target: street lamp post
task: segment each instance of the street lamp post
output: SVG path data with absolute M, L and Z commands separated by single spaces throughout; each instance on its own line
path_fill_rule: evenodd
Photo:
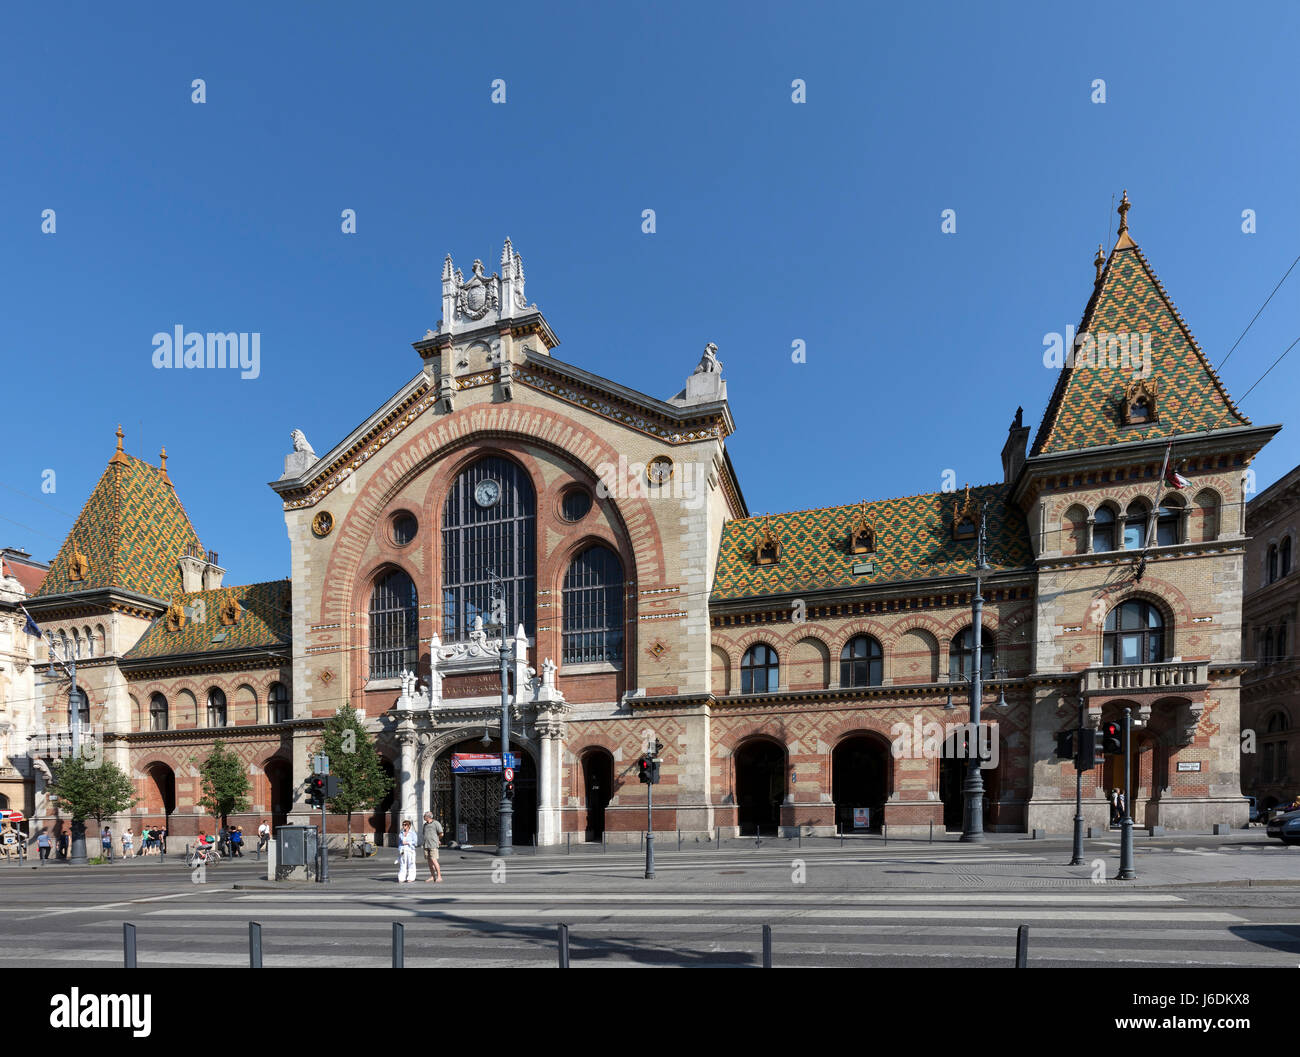
M 985 516 L 987 505 L 987 500 L 981 505 L 977 537 L 976 572 L 975 590 L 972 606 L 973 667 L 971 678 L 970 719 L 971 740 L 977 750 L 970 754 L 967 763 L 967 775 L 963 785 L 963 830 L 960 838 L 961 842 L 982 842 L 984 838 L 983 825 L 983 803 L 984 789 L 981 772 L 981 759 L 978 751 L 982 686 L 982 612 L 984 600 L 982 594 L 982 573 L 989 568 L 985 559 Z
M 69 701 L 69 710 L 72 754 L 74 758 L 81 758 L 81 708 L 82 693 L 78 688 L 76 674 L 75 651 L 69 648 L 67 658 L 59 662 L 70 680 Z M 84 821 L 73 819 L 71 823 L 71 831 L 69 851 L 69 863 L 73 865 L 83 865 L 88 863 Z M 51 634 L 50 639 L 50 652 L 53 659 L 55 642 Z M 51 667 L 56 663 L 51 658 Z
M 507 619 L 504 583 L 494 571 L 487 570 L 494 587 L 494 602 L 499 602 L 497 608 L 501 629 L 500 657 L 501 701 L 501 759 L 502 771 L 501 798 L 499 806 L 499 835 L 497 855 L 501 857 L 511 856 L 513 852 L 513 805 L 507 793 L 508 784 L 505 778 L 510 742 L 510 712 L 508 664 L 509 660 L 507 640 L 509 623 Z
M 1085 699 L 1081 694 L 1078 699 L 1078 722 L 1075 735 L 1076 741 L 1075 766 L 1076 772 L 1076 810 L 1074 818 L 1072 858 L 1069 865 L 1083 865 L 1083 820 L 1081 803 L 1083 763 L 1078 750 L 1084 729 Z M 1088 760 L 1090 769 L 1094 762 Z
M 1121 822 L 1120 866 L 1115 879 L 1130 880 L 1137 879 L 1134 864 L 1133 831 L 1133 821 L 1131 815 L 1131 759 L 1130 755 L 1131 733 L 1131 709 L 1125 706 L 1124 713 L 1124 810 Z

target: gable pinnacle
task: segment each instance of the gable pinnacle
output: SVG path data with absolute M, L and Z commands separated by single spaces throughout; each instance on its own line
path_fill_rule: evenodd
M 1120 218 L 1120 222 L 1117 234 L 1122 235 L 1128 231 L 1127 217 L 1126 215 L 1131 207 L 1131 203 L 1128 198 L 1126 188 L 1123 192 L 1122 200 L 1117 209 Z
M 125 464 L 127 461 L 123 448 L 123 443 L 124 433 L 121 424 L 119 423 L 115 434 L 116 438 L 116 451 L 110 460 L 110 464 Z
M 1104 260 L 1103 247 L 1101 243 L 1098 243 L 1097 253 L 1094 259 L 1094 264 L 1096 272 L 1095 282 L 1100 282 L 1104 266 Z

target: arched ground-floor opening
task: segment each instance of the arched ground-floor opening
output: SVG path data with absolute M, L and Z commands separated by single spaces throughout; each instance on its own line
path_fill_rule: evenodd
M 735 770 L 737 821 L 741 835 L 748 833 L 776 833 L 780 822 L 780 809 L 786 795 L 786 755 L 782 746 L 763 738 L 756 738 L 746 742 L 737 749 L 735 756 Z
M 940 796 L 943 806 L 943 820 L 946 831 L 962 832 L 964 824 L 964 787 L 969 771 L 968 759 L 945 756 L 940 763 Z M 998 823 L 996 806 L 1000 798 L 1000 767 L 981 769 L 980 774 L 983 785 L 982 808 L 982 829 L 991 832 Z
M 459 754 L 500 755 L 501 741 L 495 737 L 486 744 L 481 740 L 465 740 L 444 750 L 435 760 L 429 786 L 429 810 L 441 821 L 449 838 L 461 844 L 474 846 L 493 845 L 499 843 L 499 822 L 503 779 L 500 771 L 478 772 L 467 770 L 457 773 L 453 768 L 453 757 Z M 536 766 L 530 754 L 516 744 L 511 751 L 519 757 L 519 767 L 515 769 L 512 820 L 512 841 L 515 846 L 531 845 L 535 840 L 537 821 L 537 783 Z
M 263 767 L 266 783 L 272 829 L 286 824 L 289 812 L 293 806 L 293 793 L 292 770 L 290 761 L 278 757 L 267 761 Z
M 880 832 L 884 817 L 884 806 L 889 794 L 891 754 L 888 743 L 877 737 L 865 734 L 856 734 L 844 738 L 833 749 L 831 761 L 832 795 L 835 806 L 836 830 L 841 833 Z
M 175 774 L 170 766 L 156 761 L 145 770 L 143 797 L 138 809 L 146 819 L 159 821 L 165 824 L 176 807 Z
M 600 841 L 605 831 L 605 810 L 611 798 L 614 780 L 614 763 L 612 755 L 606 750 L 599 748 L 592 748 L 583 753 L 581 758 L 586 815 L 585 822 L 585 840 L 590 841 Z

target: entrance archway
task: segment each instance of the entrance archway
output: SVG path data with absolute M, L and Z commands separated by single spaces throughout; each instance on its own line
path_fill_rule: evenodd
M 862 832 L 854 823 L 854 808 L 868 809 L 868 831 L 880 832 L 884 816 L 884 803 L 888 799 L 891 756 L 888 745 L 878 738 L 863 734 L 846 737 L 832 751 L 832 796 L 834 801 L 837 830 L 842 833 Z
M 263 767 L 269 795 L 269 806 L 273 830 L 287 823 L 288 814 L 293 802 L 293 795 L 291 775 L 291 764 L 286 759 L 274 758 L 266 762 Z
M 760 738 L 748 741 L 737 750 L 735 760 L 737 819 L 741 834 L 757 832 L 762 833 L 777 833 L 780 817 L 780 807 L 786 796 L 786 769 L 784 748 L 771 741 Z
M 444 826 L 449 838 L 463 844 L 478 846 L 498 844 L 502 776 L 500 772 L 453 774 L 452 755 L 459 753 L 498 755 L 501 750 L 499 738 L 493 738 L 485 745 L 482 740 L 470 739 L 451 746 L 440 753 L 433 766 L 429 809 Z M 512 839 L 515 846 L 532 845 L 536 833 L 537 813 L 537 781 L 535 764 L 527 751 L 516 743 L 512 750 L 520 758 L 520 766 L 515 770 L 512 821 Z
M 141 806 L 143 815 L 150 820 L 155 819 L 164 824 L 175 809 L 175 776 L 171 768 L 163 763 L 157 762 L 150 765 L 146 771 L 144 794 Z
M 613 756 L 607 751 L 596 747 L 585 752 L 581 758 L 586 809 L 585 837 L 586 841 L 601 841 L 605 826 L 605 810 L 612 796 L 613 782 Z

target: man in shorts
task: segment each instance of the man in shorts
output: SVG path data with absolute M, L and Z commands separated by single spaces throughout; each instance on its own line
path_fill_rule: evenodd
M 439 849 L 443 833 L 443 826 L 435 820 L 431 812 L 426 811 L 423 817 L 422 843 L 430 873 L 426 881 L 442 882 L 439 860 Z

